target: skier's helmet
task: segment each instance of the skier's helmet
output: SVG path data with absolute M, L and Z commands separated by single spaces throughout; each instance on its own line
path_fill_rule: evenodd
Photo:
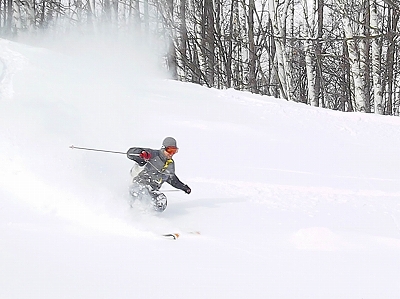
M 175 148 L 179 148 L 177 146 L 177 144 L 176 140 L 172 137 L 166 137 L 163 141 L 162 145 L 164 149 L 165 148 L 171 147 Z

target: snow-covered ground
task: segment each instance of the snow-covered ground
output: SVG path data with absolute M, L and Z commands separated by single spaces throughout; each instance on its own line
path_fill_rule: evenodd
M 396 299 L 400 298 L 400 118 L 337 112 L 233 90 L 216 90 L 166 79 L 152 67 L 156 62 L 148 51 L 146 55 L 105 44 L 92 49 L 84 43 L 57 51 L 0 40 L 0 299 L 91 298 L 181 298 Z M 71 150 L 70 145 L 126 152 L 132 145 L 159 148 L 165 136 L 175 136 L 181 151 L 174 157 L 179 178 L 192 188 L 192 195 L 168 191 L 169 205 L 163 214 L 152 214 L 128 205 L 131 161 L 123 155 Z M 164 240 L 159 234 L 177 232 L 182 236 L 176 241 Z M 167 185 L 164 190 L 174 189 Z

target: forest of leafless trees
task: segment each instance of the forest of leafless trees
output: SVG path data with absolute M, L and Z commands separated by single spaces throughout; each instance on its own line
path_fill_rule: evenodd
M 32 34 L 50 30 L 62 33 L 73 28 L 96 35 L 106 28 L 111 28 L 115 34 L 140 33 L 144 38 L 150 35 L 158 41 L 164 58 L 163 62 L 175 79 L 217 88 L 232 88 L 341 111 L 355 111 L 399 116 L 400 92 L 400 5 L 398 0 L 0 0 L 0 37 L 12 39 L 21 34 Z

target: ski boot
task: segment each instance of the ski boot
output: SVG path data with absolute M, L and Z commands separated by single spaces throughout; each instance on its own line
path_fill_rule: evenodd
M 134 202 L 138 200 L 141 202 L 144 196 L 145 198 L 148 193 L 148 189 L 144 186 L 134 181 L 132 185 L 129 188 L 129 192 L 131 196 L 130 200 L 129 201 L 130 206 L 133 207 Z
M 166 209 L 167 205 L 167 197 L 162 193 L 158 191 L 152 191 L 151 193 L 152 205 L 155 211 L 159 212 L 163 212 Z

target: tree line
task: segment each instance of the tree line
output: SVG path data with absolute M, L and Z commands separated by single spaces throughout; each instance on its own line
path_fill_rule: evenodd
M 353 111 L 391 115 L 399 115 L 400 94 L 400 60 L 399 56 L 400 30 L 400 5 L 397 0 L 0 0 L 0 35 L 9 39 L 23 33 L 31 33 L 50 30 L 62 32 L 74 27 L 96 33 L 111 27 L 115 34 L 139 32 L 144 36 L 155 36 L 163 53 L 165 66 L 175 79 L 218 88 L 233 88 L 340 111 Z

